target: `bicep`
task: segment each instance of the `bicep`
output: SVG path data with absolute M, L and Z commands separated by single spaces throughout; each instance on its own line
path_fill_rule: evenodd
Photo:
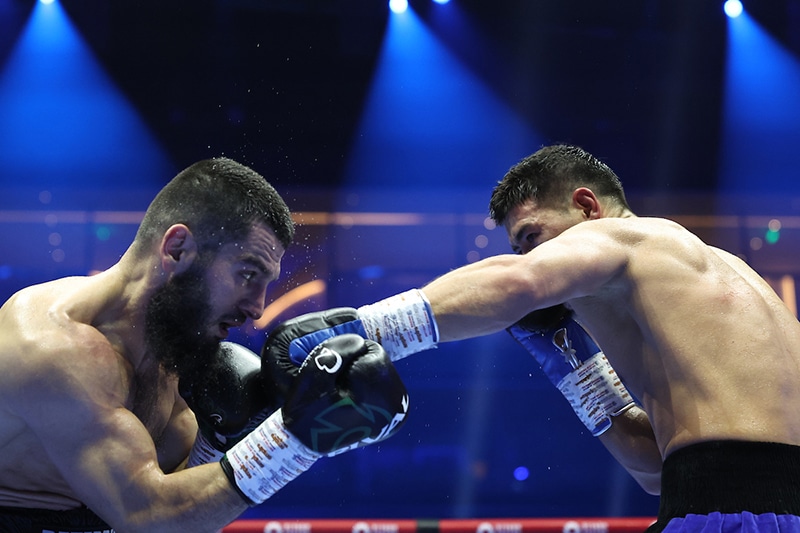
M 441 341 L 449 341 L 489 334 L 504 329 L 531 311 L 566 302 L 574 298 L 594 294 L 622 271 L 627 263 L 627 251 L 612 239 L 595 232 L 575 231 L 571 229 L 556 238 L 546 242 L 525 255 L 506 255 L 494 256 L 451 271 L 423 287 L 423 291 L 429 300 L 438 325 Z
M 629 250 L 625 245 L 606 233 L 584 228 L 580 224 L 566 231 L 556 238 L 542 244 L 524 256 L 525 266 L 533 284 L 530 291 L 538 309 L 566 302 L 570 300 L 596 294 L 624 271 L 629 259 Z
M 194 442 L 198 429 L 195 415 L 188 407 L 183 399 L 176 394 L 176 401 L 167 427 L 162 434 L 159 440 L 158 455 L 159 463 L 167 474 L 184 468 L 190 450 Z
M 159 467 L 155 447 L 149 434 L 137 417 L 123 406 L 86 403 L 84 398 L 62 398 L 52 408 L 51 415 L 34 418 L 28 423 L 38 437 L 50 459 L 81 501 L 110 523 L 123 523 L 137 507 L 146 506 L 152 495 L 149 489 L 163 474 Z

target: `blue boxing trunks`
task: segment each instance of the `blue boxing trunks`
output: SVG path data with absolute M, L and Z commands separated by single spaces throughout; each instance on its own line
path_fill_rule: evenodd
M 65 511 L 59 511 L 29 508 L 9 507 L 0 507 L 0 532 L 5 533 L 114 533 L 113 529 L 90 510 L 84 507 Z
M 726 533 L 743 532 L 800 533 L 800 446 L 776 443 L 737 441 L 711 441 L 689 445 L 675 451 L 665 459 L 662 471 L 660 503 L 657 522 L 648 529 L 648 533 L 662 532 L 669 533 Z

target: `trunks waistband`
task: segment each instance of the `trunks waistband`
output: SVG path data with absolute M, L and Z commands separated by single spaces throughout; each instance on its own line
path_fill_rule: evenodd
M 34 508 L 6 507 L 0 506 L 0 530 L 4 533 L 115 533 L 113 529 L 89 509 L 84 507 L 63 511 L 59 511 Z
M 671 518 L 683 517 L 688 514 L 735 513 L 746 511 L 756 514 L 768 513 L 800 515 L 800 446 L 777 443 L 726 440 L 704 442 L 690 445 L 675 451 L 666 458 L 662 467 L 661 494 L 657 525 L 663 527 Z

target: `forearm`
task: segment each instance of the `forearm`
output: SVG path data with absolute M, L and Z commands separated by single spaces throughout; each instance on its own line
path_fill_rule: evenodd
M 538 296 L 533 277 L 519 273 L 520 263 L 518 256 L 495 256 L 452 271 L 432 281 L 421 289 L 428 300 L 439 329 L 440 341 L 446 342 L 485 335 L 503 330 L 533 309 L 550 305 Z
M 660 489 L 662 458 L 649 420 L 645 412 L 638 406 L 634 405 L 619 415 L 614 417 L 611 428 L 598 437 L 612 455 L 630 474 L 647 493 L 655 495 L 660 494 Z
M 216 532 L 236 518 L 250 506 L 233 487 L 217 462 L 183 470 L 170 474 L 162 474 L 143 490 L 132 489 L 125 494 L 124 509 L 114 517 L 103 517 L 120 533 L 131 531 L 143 531 L 164 533 L 192 531 L 197 532 Z

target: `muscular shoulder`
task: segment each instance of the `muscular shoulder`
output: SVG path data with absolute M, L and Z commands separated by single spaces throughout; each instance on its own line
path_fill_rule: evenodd
M 536 249 L 536 256 L 532 255 L 531 259 L 553 260 L 558 277 L 567 281 L 570 289 L 567 293 L 568 299 L 608 293 L 617 295 L 628 291 L 640 281 L 649 276 L 657 276 L 665 269 L 681 270 L 682 266 L 689 266 L 694 270 L 702 267 L 696 264 L 707 252 L 702 250 L 705 246 L 700 240 L 678 224 L 665 219 L 636 217 L 602 218 L 577 224 L 564 231 L 556 238 L 546 242 Z
M 686 232 L 685 228 L 668 219 L 632 216 L 630 217 L 611 217 L 588 221 L 582 224 L 578 224 L 567 230 L 568 232 L 583 233 L 584 238 L 590 236 L 607 240 L 601 241 L 608 245 L 636 246 L 652 239 L 674 238 Z
M 39 400 L 80 397 L 88 390 L 96 390 L 109 402 L 124 402 L 129 392 L 127 385 L 131 371 L 127 362 L 98 330 L 91 325 L 75 321 L 62 309 L 53 293 L 56 288 L 48 284 L 25 289 L 12 297 L 0 310 L 0 393 L 4 398 L 4 404 L 10 408 L 22 409 L 29 405 L 33 395 Z
M 577 237 L 597 248 L 600 253 L 613 253 L 617 251 L 627 256 L 632 256 L 642 251 L 648 254 L 656 252 L 661 249 L 677 256 L 684 251 L 693 255 L 698 247 L 708 250 L 708 246 L 684 227 L 668 219 L 640 217 L 631 217 L 627 218 L 606 218 L 575 225 L 563 234 L 574 233 L 573 238 Z

